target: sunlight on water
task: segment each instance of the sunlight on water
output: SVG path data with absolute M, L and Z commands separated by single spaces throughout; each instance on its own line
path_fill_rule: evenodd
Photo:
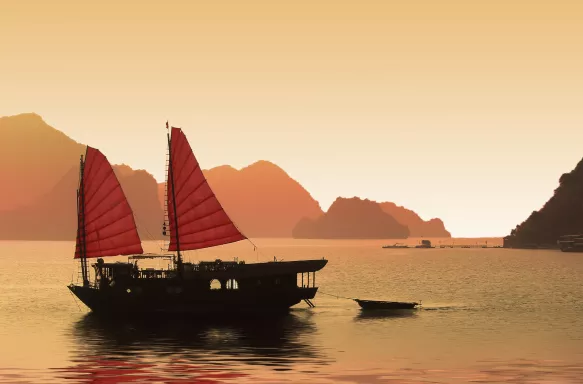
M 377 242 L 296 241 L 286 240 L 257 240 L 261 253 L 257 254 L 246 243 L 229 245 L 220 249 L 186 253 L 190 260 L 238 259 L 248 261 L 277 259 L 327 258 L 331 262 L 316 276 L 320 291 L 315 300 L 316 309 L 300 304 L 286 317 L 269 321 L 257 319 L 249 324 L 238 324 L 230 319 L 212 324 L 180 319 L 127 321 L 111 323 L 92 316 L 67 290 L 66 285 L 77 278 L 77 270 L 72 258 L 74 244 L 65 242 L 2 242 L 0 265 L 0 383 L 139 383 L 299 382 L 324 383 L 334 382 L 401 383 L 437 382 L 442 383 L 581 383 L 583 375 L 583 256 L 552 251 L 529 251 L 493 249 L 382 250 Z M 362 312 L 351 298 L 422 301 L 422 309 L 391 314 Z M 150 243 L 147 251 L 156 250 L 156 243 Z

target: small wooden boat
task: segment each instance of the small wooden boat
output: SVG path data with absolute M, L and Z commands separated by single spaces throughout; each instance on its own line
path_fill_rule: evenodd
M 410 302 L 401 302 L 379 301 L 368 300 L 352 299 L 357 302 L 363 310 L 385 310 L 408 309 L 413 309 L 421 304 L 420 303 Z

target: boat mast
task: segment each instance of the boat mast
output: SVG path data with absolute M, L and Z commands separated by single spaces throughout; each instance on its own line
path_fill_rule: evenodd
M 83 155 L 81 155 L 80 160 L 80 183 L 78 193 L 79 198 L 78 201 L 78 215 L 81 219 L 78 224 L 81 232 L 79 233 L 81 246 L 80 249 L 80 259 L 82 271 L 83 285 L 85 287 L 89 286 L 88 271 L 86 253 L 86 242 L 85 219 L 85 205 L 84 182 L 84 162 Z
M 169 159 L 169 178 L 172 194 L 172 198 L 174 226 L 176 240 L 177 262 L 177 268 L 178 276 L 182 279 L 183 269 L 182 256 L 180 250 L 180 244 L 178 228 L 178 217 L 176 209 L 176 198 L 174 184 L 174 179 L 172 161 L 172 157 L 171 142 L 170 131 L 167 134 L 168 143 Z M 167 129 L 169 128 L 167 122 L 166 124 Z

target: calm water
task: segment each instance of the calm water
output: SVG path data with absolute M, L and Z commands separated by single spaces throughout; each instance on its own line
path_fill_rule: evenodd
M 464 383 L 468 382 L 563 383 L 583 383 L 583 254 L 569 254 L 553 251 L 478 249 L 382 250 L 379 242 L 360 242 L 257 240 L 262 254 L 256 254 L 248 243 L 229 245 L 221 249 L 187 253 L 191 260 L 232 259 L 233 255 L 248 262 L 271 259 L 275 255 L 286 260 L 327 257 L 329 264 L 316 276 L 321 292 L 314 301 L 316 309 L 300 304 L 284 319 L 269 322 L 259 319 L 252 325 L 186 323 L 177 319 L 157 323 L 141 322 L 106 324 L 88 314 L 86 308 L 74 299 L 65 286 L 77 277 L 77 268 L 72 259 L 74 244 L 64 242 L 0 242 L 0 383 L 160 383 L 279 382 Z M 424 308 L 406 315 L 394 316 L 365 316 L 354 301 L 325 296 L 322 292 L 341 296 L 376 299 L 422 300 Z M 157 244 L 149 243 L 148 250 L 155 250 Z

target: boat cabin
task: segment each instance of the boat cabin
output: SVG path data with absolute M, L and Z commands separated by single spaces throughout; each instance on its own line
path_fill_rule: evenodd
M 326 260 L 297 261 L 293 262 L 274 262 L 247 264 L 243 261 L 223 261 L 219 259 L 212 262 L 200 262 L 196 264 L 187 262 L 183 264 L 183 281 L 198 290 L 243 290 L 247 291 L 258 290 L 285 290 L 299 288 L 312 289 L 316 287 L 316 278 L 315 273 L 325 265 Z M 172 255 L 136 255 L 128 258 L 128 262 L 121 262 L 107 263 L 100 257 L 93 266 L 95 273 L 95 287 L 99 289 L 110 289 L 116 286 L 121 287 L 129 287 L 144 284 L 148 285 L 157 284 L 152 280 L 164 281 L 176 280 L 177 276 L 176 270 L 173 266 L 174 259 Z M 137 265 L 139 260 L 156 258 L 169 260 L 168 269 L 152 268 L 141 268 Z

